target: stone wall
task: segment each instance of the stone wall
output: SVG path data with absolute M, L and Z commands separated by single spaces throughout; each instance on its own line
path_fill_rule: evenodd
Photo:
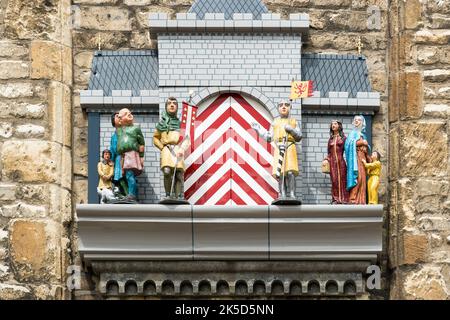
M 149 12 L 165 12 L 174 17 L 176 12 L 187 12 L 192 0 L 59 0 L 34 1 L 0 0 L 0 107 L 3 112 L 0 116 L 0 298 L 68 298 L 63 288 L 69 249 L 74 262 L 81 263 L 76 251 L 76 228 L 71 228 L 74 204 L 87 202 L 87 117 L 79 106 L 79 90 L 87 87 L 92 56 L 100 40 L 102 49 L 156 48 L 155 42 L 150 40 L 147 28 Z M 382 255 L 383 290 L 390 286 L 390 298 L 424 299 L 429 298 L 448 298 L 450 282 L 448 235 L 449 227 L 449 105 L 450 92 L 448 43 L 450 39 L 450 2 L 435 0 L 295 0 L 264 0 L 269 10 L 286 18 L 290 13 L 305 12 L 310 14 L 311 31 L 303 52 L 356 53 L 356 42 L 360 35 L 363 46 L 362 52 L 368 59 L 369 74 L 374 90 L 381 92 L 383 105 L 373 121 L 373 147 L 384 155 L 382 181 L 386 210 L 385 246 L 388 250 L 390 265 L 386 266 L 387 254 Z M 89 277 L 83 277 L 81 290 L 72 297 L 78 299 L 96 297 Z M 367 10 L 372 4 L 380 9 L 380 25 L 367 24 L 369 18 L 378 17 L 376 12 Z M 384 290 L 370 297 L 388 297 Z
M 399 0 L 391 8 L 389 16 L 390 21 L 389 76 L 389 86 L 390 160 L 389 181 L 391 189 L 390 198 L 390 227 L 389 260 L 392 271 L 391 290 L 390 296 L 394 299 L 448 299 L 450 292 L 450 250 L 449 245 L 450 223 L 449 219 L 450 207 L 449 179 L 450 169 L 449 134 L 450 126 L 449 109 L 450 89 L 449 45 L 450 39 L 450 2 L 430 0 L 426 1 L 410 0 L 405 2 Z
M 387 96 L 387 69 L 386 62 L 388 42 L 387 0 L 265 0 L 264 2 L 271 12 L 280 13 L 283 19 L 288 19 L 291 13 L 309 13 L 311 22 L 310 35 L 302 49 L 305 52 L 348 53 L 357 54 L 357 40 L 360 35 L 363 46 L 362 52 L 367 58 L 370 78 L 373 90 L 381 92 L 382 106 L 380 111 L 373 119 L 373 147 L 384 155 L 382 182 L 381 187 L 382 193 L 381 200 L 384 201 L 387 191 L 387 153 L 388 149 Z M 175 0 L 171 1 L 153 0 L 73 0 L 73 7 L 75 26 L 72 32 L 74 62 L 73 77 L 74 81 L 73 102 L 74 134 L 74 149 L 81 151 L 74 154 L 74 203 L 87 203 L 87 152 L 86 148 L 87 118 L 79 106 L 79 91 L 87 88 L 90 73 L 89 69 L 93 53 L 98 47 L 99 40 L 102 49 L 156 49 L 156 41 L 150 39 L 148 28 L 148 13 L 153 12 L 167 13 L 173 20 L 177 12 L 188 12 L 193 0 Z M 372 13 L 367 10 L 372 5 L 376 5 L 380 10 L 380 26 L 369 30 L 367 22 Z M 91 298 L 92 284 L 82 281 L 85 285 L 82 290 L 75 293 L 77 299 Z M 386 254 L 382 256 L 383 276 L 387 274 Z M 185 98 L 188 91 L 184 90 L 180 97 Z M 80 262 L 75 251 L 75 261 Z M 386 291 L 376 293 L 386 296 Z M 75 241 L 72 249 L 77 250 Z M 388 228 L 384 237 L 387 239 Z M 383 288 L 387 288 L 384 281 L 384 277 Z M 373 298 L 379 297 L 372 294 Z M 384 202 L 386 208 L 388 203 Z
M 65 271 L 70 261 L 69 244 L 70 227 L 72 220 L 72 82 L 72 51 L 71 32 L 68 26 L 70 13 L 70 0 L 41 0 L 31 1 L 1 0 L 0 8 L 0 171 L 0 299 L 62 299 L 70 297 L 65 286 Z

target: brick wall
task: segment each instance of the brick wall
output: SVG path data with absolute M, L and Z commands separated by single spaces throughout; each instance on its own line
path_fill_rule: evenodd
M 161 174 L 159 166 L 160 164 L 160 154 L 156 147 L 153 146 L 152 139 L 156 124 L 159 120 L 159 116 L 155 114 L 135 114 L 135 124 L 141 125 L 140 126 L 144 136 L 146 145 L 145 146 L 144 171 L 138 178 L 138 200 L 142 203 L 156 203 L 159 199 L 160 180 Z M 99 155 L 101 155 L 101 151 L 107 148 L 109 149 L 111 137 L 114 132 L 114 129 L 111 125 L 110 114 L 101 114 L 100 119 L 100 146 Z
M 268 86 L 289 86 L 292 78 L 300 79 L 301 37 L 293 35 L 260 35 L 256 34 L 246 35 L 233 35 L 225 34 L 209 35 L 159 35 L 158 40 L 160 86 L 172 85 L 181 86 Z M 175 75 L 175 84 L 173 80 Z

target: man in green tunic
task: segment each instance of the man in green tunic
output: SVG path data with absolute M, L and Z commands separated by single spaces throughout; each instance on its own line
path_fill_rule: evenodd
M 118 139 L 117 144 L 117 151 L 121 156 L 123 174 L 126 178 L 128 186 L 129 193 L 126 200 L 131 201 L 136 201 L 137 197 L 137 184 L 136 177 L 141 174 L 143 170 L 145 146 L 144 136 L 143 135 L 140 127 L 133 124 L 134 117 L 133 116 L 129 109 L 125 108 L 119 111 L 120 126 L 117 130 Z
M 178 106 L 178 102 L 174 97 L 170 97 L 166 102 L 166 109 L 157 125 L 153 138 L 153 143 L 161 152 L 161 161 L 160 166 L 164 176 L 164 186 L 167 199 L 170 197 L 176 198 L 179 200 L 184 200 L 184 172 L 185 168 L 184 159 L 184 150 L 179 146 L 180 138 L 180 121 L 177 116 Z M 171 191 L 173 178 L 175 179 L 173 188 Z M 171 193 L 172 190 L 174 194 Z

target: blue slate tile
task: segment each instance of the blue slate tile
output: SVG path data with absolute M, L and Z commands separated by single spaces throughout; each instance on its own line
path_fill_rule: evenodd
M 225 20 L 231 20 L 234 13 L 253 13 L 253 19 L 260 20 L 262 13 L 267 13 L 269 12 L 265 5 L 259 0 L 197 0 L 191 7 L 188 12 L 192 13 L 196 13 L 198 19 L 204 19 L 205 13 L 225 13 Z

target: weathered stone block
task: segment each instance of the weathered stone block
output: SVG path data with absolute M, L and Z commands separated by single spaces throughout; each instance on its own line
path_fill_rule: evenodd
M 0 183 L 0 201 L 12 201 L 16 199 L 15 192 L 16 194 L 16 185 L 14 184 L 6 184 L 2 183 L 1 185 Z
M 425 29 L 427 30 L 422 30 L 418 31 L 415 35 L 414 40 L 416 43 L 431 44 L 448 44 L 448 43 L 450 39 L 450 30 L 429 30 Z
M 402 236 L 403 244 L 403 255 L 402 264 L 415 264 L 425 262 L 427 257 L 428 243 L 428 237 L 424 234 L 416 235 L 407 233 Z
M 27 78 L 29 75 L 29 67 L 28 63 L 21 61 L 15 61 L 3 60 L 5 61 L 0 61 L 0 79 L 14 79 Z
M 399 117 L 399 105 L 398 101 L 399 95 L 399 75 L 396 73 L 390 75 L 389 82 L 389 101 L 388 114 L 389 122 L 394 122 L 398 121 Z
M 399 161 L 400 161 L 399 157 L 400 139 L 399 130 L 398 126 L 396 126 L 391 128 L 389 135 L 390 139 L 389 148 L 389 175 L 390 179 L 394 179 L 398 178 L 399 172 Z
M 73 0 L 73 3 L 78 4 L 114 4 L 118 2 L 118 0 Z
M 361 9 L 365 8 L 369 6 L 376 6 L 380 8 L 380 10 L 386 10 L 388 6 L 388 1 L 386 0 L 352 0 L 352 7 L 357 9 Z
M 16 196 L 20 199 L 22 199 L 28 203 L 48 203 L 49 199 L 49 186 L 48 184 L 44 185 L 38 185 L 32 184 L 34 185 L 27 184 L 29 185 L 21 185 L 21 186 L 17 188 Z
M 34 104 L 20 103 L 22 104 L 14 105 L 11 109 L 11 115 L 17 118 L 39 119 L 43 118 L 46 113 L 47 108 L 46 105 L 42 104 Z
M 334 28 L 339 29 L 355 31 L 360 31 L 367 30 L 367 12 L 354 12 L 342 11 L 340 12 L 334 12 L 327 15 L 327 23 Z
M 32 85 L 29 83 L 9 83 L 5 84 L 0 84 L 0 97 L 9 98 L 13 98 L 32 97 L 34 93 L 34 89 Z
M 108 6 L 91 6 L 89 7 L 82 7 L 80 14 L 80 27 L 85 29 L 106 30 L 131 31 L 131 20 L 128 9 L 121 8 Z
M 431 216 L 424 216 L 420 218 L 419 217 L 418 224 L 419 228 L 424 231 L 428 232 L 432 231 L 443 232 L 447 232 L 449 229 L 449 222 L 447 218 Z
M 23 286 L 15 285 L 4 283 L 0 283 L 0 300 L 11 300 L 30 299 L 32 296 L 31 291 L 27 288 Z
M 84 50 L 90 49 L 91 50 L 98 50 L 98 43 L 99 37 L 101 40 L 103 50 L 115 50 L 128 47 L 130 41 L 128 33 L 124 32 L 117 31 L 105 32 L 84 32 L 75 30 L 73 33 L 73 46 L 76 48 L 80 48 Z
M 351 5 L 352 0 L 313 0 L 313 5 L 317 7 L 337 8 L 343 7 L 347 7 Z
M 450 2 L 446 1 L 438 0 L 434 0 L 436 1 L 427 1 L 425 2 L 428 10 L 429 10 L 429 12 L 445 14 L 450 14 Z
M 50 40 L 59 38 L 60 27 L 61 23 L 60 18 L 59 1 L 49 1 L 41 0 L 31 1 L 9 0 L 4 12 L 5 32 L 6 37 L 17 39 L 37 39 Z
M 80 86 L 87 87 L 89 83 L 89 81 L 91 74 L 91 70 L 89 69 L 84 69 L 77 67 L 75 67 L 74 74 L 74 80 L 76 84 Z
M 450 115 L 450 106 L 445 104 L 426 104 L 424 107 L 424 114 L 435 118 L 447 118 L 448 115 Z
M 78 67 L 87 69 L 91 68 L 94 54 L 92 51 L 84 51 L 74 55 L 74 65 Z
M 404 2 L 404 23 L 406 28 L 409 29 L 414 29 L 418 27 L 418 26 L 422 24 L 422 4 L 420 0 L 409 0 Z
M 418 123 L 403 123 L 400 127 L 400 135 L 401 139 L 400 144 L 399 159 L 402 164 L 400 167 L 400 176 L 439 176 L 447 174 L 448 150 L 448 141 L 446 123 L 440 122 L 420 122 Z
M 41 206 L 30 205 L 23 203 L 16 203 L 12 205 L 5 205 L 2 209 L 4 217 L 13 218 L 42 218 L 46 216 L 47 211 L 45 207 Z
M 70 300 L 71 296 L 69 292 L 65 286 L 57 285 L 40 285 L 33 287 L 33 291 L 35 299 L 40 300 Z
M 12 42 L 12 41 L 7 40 L 4 40 L 0 41 L 0 57 L 15 58 L 20 58 L 26 56 L 28 53 L 28 49 L 25 45 Z
M 31 77 L 34 79 L 47 79 L 61 81 L 62 79 L 62 47 L 57 43 L 50 41 L 38 41 L 32 41 L 30 54 L 31 60 Z
M 87 198 L 88 183 L 87 179 L 75 179 L 73 183 L 73 192 L 74 204 L 84 204 L 88 203 Z
M 413 184 L 411 180 L 407 178 L 402 178 L 398 180 L 397 189 L 398 203 L 397 201 L 398 213 L 398 230 L 405 228 L 410 228 L 414 226 L 415 222 L 415 214 L 416 214 L 414 198 Z
M 20 138 L 40 138 L 44 137 L 45 132 L 45 128 L 41 126 L 32 124 L 26 124 L 24 125 L 20 125 L 16 127 L 15 132 L 15 136 L 19 137 Z
M 409 299 L 434 300 L 443 300 L 448 298 L 449 294 L 444 278 L 441 272 L 442 271 L 441 267 L 426 265 L 419 270 L 410 271 L 404 275 L 404 283 L 402 284 L 404 292 L 404 298 Z
M 437 14 L 433 14 L 431 17 L 432 25 L 431 23 L 431 28 L 442 29 L 449 29 L 450 27 L 450 17 L 448 17 L 448 15 Z
M 60 244 L 61 238 L 60 229 L 60 225 L 50 221 L 37 221 L 15 220 L 11 223 L 10 230 L 11 261 L 16 272 L 16 276 L 19 281 L 56 281 L 61 278 L 59 265 L 61 252 Z
M 71 91 L 69 87 L 58 82 L 52 82 L 48 91 L 48 106 L 50 130 L 52 140 L 63 144 L 67 146 L 71 146 L 72 131 L 71 116 L 72 116 Z
M 60 222 L 66 226 L 72 219 L 72 198 L 71 193 L 67 190 L 59 186 L 52 185 L 49 187 L 50 195 L 50 210 L 49 215 L 56 221 Z M 70 179 L 72 177 L 69 175 Z
M 15 181 L 30 182 L 57 182 L 60 172 L 61 147 L 55 144 L 43 141 L 6 141 L 3 145 L 1 154 L 2 168 L 2 174 L 7 177 Z
M 2 122 L 0 125 L 0 137 L 3 138 L 10 138 L 13 134 L 13 127 L 11 123 L 9 122 Z
M 133 6 L 141 6 L 153 4 L 154 1 L 152 0 L 124 0 L 124 2 L 126 5 Z
M 400 104 L 400 114 L 401 118 L 421 118 L 423 111 L 423 90 L 422 85 L 423 81 L 420 72 L 406 72 L 405 75 L 405 102 Z
M 420 64 L 426 65 L 433 64 L 439 61 L 440 55 L 439 57 L 439 52 L 438 48 L 434 47 L 428 47 L 426 48 L 420 48 L 417 53 L 417 62 Z
M 450 79 L 450 70 L 444 69 L 434 69 L 430 70 L 425 70 L 424 73 L 424 79 L 433 82 L 443 82 L 449 79 Z

